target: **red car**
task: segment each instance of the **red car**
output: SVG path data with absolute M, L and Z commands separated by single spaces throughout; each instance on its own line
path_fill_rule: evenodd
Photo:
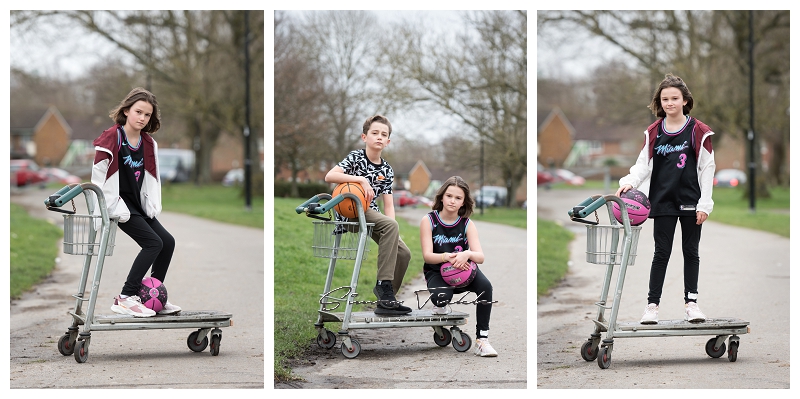
M 56 182 L 62 184 L 78 184 L 82 183 L 82 179 L 80 177 L 73 175 L 66 171 L 62 169 L 58 168 L 45 168 L 41 171 L 47 176 L 48 182 Z
M 549 184 L 554 182 L 555 178 L 552 174 L 545 169 L 541 164 L 537 164 L 537 186 L 544 185 L 549 186 Z
M 395 190 L 393 193 L 394 205 L 398 207 L 412 206 L 416 205 L 419 201 L 410 191 L 404 190 Z
M 39 167 L 34 161 L 27 159 L 22 159 L 18 160 L 10 160 L 10 168 L 12 179 L 12 184 L 18 187 L 34 185 L 38 184 L 43 187 L 44 187 L 47 181 L 47 176 L 41 171 Z

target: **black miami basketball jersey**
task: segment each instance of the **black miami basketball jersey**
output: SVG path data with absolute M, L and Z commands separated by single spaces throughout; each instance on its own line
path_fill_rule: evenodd
M 694 148 L 696 119 L 689 116 L 681 129 L 675 132 L 667 132 L 665 119 L 659 124 L 652 154 L 653 169 L 651 179 L 649 194 L 649 199 L 651 203 L 650 217 L 663 216 L 694 216 L 701 192 L 698 179 L 696 154 Z
M 432 211 L 427 214 L 431 226 L 433 246 L 433 253 L 447 253 L 461 252 L 469 249 L 466 231 L 470 218 L 459 217 L 454 223 L 448 225 L 442 221 L 439 217 L 438 211 Z M 439 271 L 439 264 L 431 264 L 425 263 L 423 269 L 425 272 L 432 271 Z
M 119 170 L 119 190 L 120 196 L 127 206 L 131 214 L 146 215 L 142 207 L 140 194 L 144 178 L 145 169 L 144 164 L 144 153 L 143 138 L 140 138 L 139 142 L 135 144 L 129 142 L 124 130 L 120 129 L 122 133 L 121 137 L 122 141 L 120 145 L 118 154 Z

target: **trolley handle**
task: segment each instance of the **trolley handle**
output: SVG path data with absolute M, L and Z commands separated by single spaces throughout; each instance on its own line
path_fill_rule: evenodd
M 78 195 L 83 192 L 83 187 L 79 184 L 74 184 L 74 183 L 65 186 L 47 198 L 44 202 L 48 210 L 71 214 L 75 214 L 75 211 L 67 211 L 58 209 Z
M 318 203 L 321 199 L 329 202 L 332 198 L 330 194 L 326 193 L 320 193 L 307 200 L 295 209 L 297 214 L 306 213 L 310 213 L 321 214 L 327 212 L 328 208 L 323 210 L 323 208 L 327 207 L 328 203 L 324 206 Z M 335 202 L 337 203 L 341 201 L 341 200 Z
M 588 198 L 568 211 L 568 214 L 572 220 L 576 220 L 576 222 L 578 218 L 584 218 L 588 215 L 594 212 L 606 203 L 606 198 L 601 195 L 595 195 Z

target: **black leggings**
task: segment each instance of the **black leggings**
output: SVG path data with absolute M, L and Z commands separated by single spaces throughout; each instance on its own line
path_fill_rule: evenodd
M 466 292 L 473 292 L 479 295 L 478 301 L 484 300 L 490 303 L 485 304 L 481 303 L 476 304 L 476 332 L 477 338 L 485 338 L 488 334 L 490 318 L 492 306 L 492 287 L 491 283 L 478 267 L 475 279 L 468 286 L 461 288 L 454 288 L 448 285 L 442 278 L 440 273 L 433 271 L 426 272 L 425 277 L 430 295 L 431 302 L 438 307 L 443 307 L 451 301 L 454 295 Z
M 696 302 L 695 298 L 689 299 L 689 293 L 698 294 L 697 290 L 699 271 L 699 245 L 702 225 L 696 225 L 696 216 L 662 216 L 653 218 L 654 228 L 655 251 L 651 267 L 649 284 L 648 303 L 659 304 L 662 293 L 667 267 L 672 250 L 676 225 L 679 219 L 681 225 L 682 247 L 684 262 L 684 284 L 685 302 Z
M 140 246 L 141 250 L 135 259 L 123 288 L 121 294 L 129 296 L 137 295 L 142 281 L 148 270 L 152 266 L 151 276 L 164 282 L 169 265 L 174 251 L 175 241 L 172 235 L 154 218 L 153 219 L 134 214 L 126 223 L 119 223 L 119 228 L 129 236 Z

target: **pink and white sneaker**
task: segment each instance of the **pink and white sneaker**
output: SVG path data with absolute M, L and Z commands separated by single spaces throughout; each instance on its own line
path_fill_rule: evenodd
M 119 314 L 128 315 L 136 317 L 151 317 L 157 313 L 143 305 L 139 296 L 131 296 L 121 299 L 119 295 L 114 298 L 114 305 L 111 306 L 111 310 Z
M 159 315 L 169 315 L 178 313 L 182 310 L 179 306 L 171 304 L 168 300 L 163 308 L 156 313 Z

